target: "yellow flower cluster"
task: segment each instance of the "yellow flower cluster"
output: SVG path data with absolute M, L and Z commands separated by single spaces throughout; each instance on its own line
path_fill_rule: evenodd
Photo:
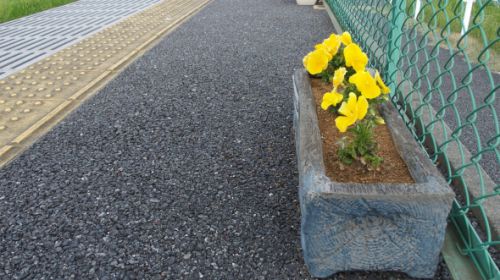
M 303 62 L 305 69 L 312 75 L 320 75 L 324 78 L 326 77 L 333 83 L 333 90 L 324 94 L 321 106 L 323 110 L 327 110 L 333 106 L 339 115 L 335 121 L 337 127 L 341 132 L 345 132 L 348 127 L 365 118 L 368 112 L 375 111 L 368 108 L 383 94 L 387 94 L 391 91 L 385 84 L 378 72 L 373 76 L 367 71 L 368 57 L 362 50 L 360 46 L 353 42 L 351 36 L 347 31 L 340 35 L 334 34 L 331 35 L 321 43 L 315 46 L 315 50 L 309 53 L 304 57 Z M 380 116 L 368 114 L 371 116 L 375 124 L 383 124 L 384 122 Z M 335 108 L 340 104 L 339 109 Z
M 322 43 L 315 46 L 315 50 L 311 52 L 304 57 L 303 62 L 304 66 L 311 75 L 319 74 L 325 70 L 328 66 L 329 61 L 336 55 L 341 45 L 341 37 L 333 33 L 329 38 L 325 39 Z

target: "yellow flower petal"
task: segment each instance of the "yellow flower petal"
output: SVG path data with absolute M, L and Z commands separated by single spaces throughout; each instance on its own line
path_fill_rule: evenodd
M 307 66 L 306 67 L 308 59 L 311 54 L 311 52 L 309 53 L 305 56 L 304 55 L 303 62 L 304 68 L 308 67 Z
M 381 89 L 382 93 L 386 94 L 390 93 L 390 90 L 386 85 L 382 79 L 378 71 L 376 71 L 375 78 L 376 82 Z
M 381 89 L 378 87 L 376 82 L 374 78 L 366 71 L 359 71 L 361 72 L 357 72 L 349 78 L 349 82 L 355 85 L 358 90 L 360 91 L 363 96 L 369 99 L 372 99 L 378 97 L 381 93 Z
M 325 51 L 321 50 L 316 50 L 307 55 L 307 59 L 305 61 L 305 67 L 308 72 L 313 75 L 319 74 L 320 73 L 328 67 L 328 61 L 329 63 L 328 55 Z
M 344 56 L 346 63 L 347 66 L 354 68 L 356 72 L 363 71 L 364 71 L 366 66 L 368 62 L 368 58 L 367 56 L 356 43 L 350 43 L 344 50 Z
M 338 108 L 338 112 L 339 114 L 348 115 L 350 114 L 350 111 L 348 109 L 347 102 L 344 101 L 341 105 L 339 109 Z
M 339 93 L 335 92 L 335 89 L 334 91 L 326 93 L 323 96 L 322 102 L 321 106 L 323 110 L 327 110 L 330 106 L 335 106 L 342 101 L 343 97 L 343 95 Z
M 325 54 L 327 54 L 329 60 L 331 60 L 333 56 L 331 53 L 330 47 L 323 43 L 321 44 L 317 44 L 315 47 L 316 50 L 321 50 L 325 52 Z
M 354 123 L 356 119 L 351 117 L 344 116 L 340 116 L 335 119 L 335 122 L 336 126 L 339 130 L 339 131 L 343 133 L 346 132 L 347 128 Z
M 334 72 L 333 83 L 334 86 L 337 87 L 343 83 L 345 76 L 347 72 L 346 68 L 344 67 L 340 67 Z
M 348 116 L 353 115 L 355 108 L 356 103 L 356 99 L 357 99 L 355 94 L 351 92 L 349 95 L 347 102 L 343 102 L 340 107 L 338 111 L 341 114 Z
M 356 114 L 357 120 L 361 120 L 366 116 L 368 109 L 369 104 L 368 103 L 367 99 L 363 96 L 360 96 L 356 105 Z
M 338 111 L 342 116 L 337 117 L 335 121 L 336 125 L 340 132 L 345 132 L 349 126 L 353 124 L 358 120 L 362 120 L 366 116 L 368 109 L 369 104 L 367 100 L 364 96 L 357 97 L 353 92 L 349 93 L 349 97 L 347 102 L 343 102 Z
M 332 56 L 336 55 L 341 44 L 341 40 L 339 36 L 335 34 L 332 34 L 331 36 L 323 41 L 323 44 L 329 47 L 330 53 Z
M 357 100 L 357 97 L 355 93 L 351 92 L 350 91 L 348 100 L 347 105 L 348 110 L 351 112 L 352 115 L 355 111 L 356 109 Z
M 344 32 L 341 36 L 341 42 L 346 46 L 352 43 L 352 39 L 350 33 L 348 32 Z

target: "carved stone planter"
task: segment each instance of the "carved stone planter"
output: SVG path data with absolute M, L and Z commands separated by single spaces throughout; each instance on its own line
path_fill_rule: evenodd
M 300 5 L 314 5 L 316 2 L 316 0 L 296 0 L 297 4 Z
M 439 260 L 439 253 L 442 247 L 447 220 L 454 194 L 439 172 L 416 143 L 391 103 L 381 107 L 381 113 L 390 129 L 396 148 L 408 167 L 411 175 L 416 183 L 410 184 L 373 184 L 339 183 L 331 180 L 325 174 L 322 149 L 322 143 L 308 74 L 302 68 L 294 73 L 294 123 L 299 175 L 299 191 L 301 210 L 301 240 L 304 258 L 311 274 L 316 277 L 326 277 L 340 271 L 362 270 L 393 271 L 405 272 L 412 277 L 427 278 L 433 277 Z

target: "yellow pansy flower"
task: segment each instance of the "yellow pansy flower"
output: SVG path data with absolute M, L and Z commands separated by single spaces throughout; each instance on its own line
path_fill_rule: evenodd
M 303 59 L 304 66 L 309 73 L 313 75 L 319 74 L 320 73 L 328 67 L 329 57 L 329 55 L 323 50 L 319 49 L 311 52 Z
M 336 35 L 337 34 L 333 34 L 328 38 L 323 41 L 324 46 L 325 45 L 328 46 L 330 53 L 333 56 L 337 54 L 339 47 L 340 49 L 341 41 L 340 36 Z
M 331 53 L 331 51 L 330 47 L 323 43 L 319 44 L 318 43 L 315 47 L 316 50 L 322 50 L 328 55 L 328 59 L 331 60 L 333 56 Z
M 343 83 L 345 76 L 345 75 L 347 72 L 346 68 L 344 67 L 340 67 L 334 72 L 333 83 L 334 87 L 337 87 Z
M 378 97 L 381 93 L 381 91 L 376 82 L 374 78 L 366 71 L 362 71 L 356 73 L 349 78 L 349 82 L 355 85 L 358 90 L 360 91 L 363 96 L 369 99 L 372 99 Z
M 346 46 L 352 43 L 352 39 L 350 33 L 348 32 L 343 32 L 343 34 L 341 36 L 341 42 Z
M 340 132 L 345 132 L 350 125 L 354 124 L 358 120 L 362 120 L 366 116 L 368 109 L 368 102 L 366 98 L 362 96 L 357 97 L 354 92 L 349 93 L 349 97 L 347 102 L 344 101 L 338 111 L 342 116 L 337 117 L 335 121 L 336 125 Z
M 390 93 L 390 90 L 386 85 L 382 79 L 378 71 L 376 71 L 375 78 L 376 82 L 381 89 L 382 93 L 386 94 Z
M 366 66 L 368 62 L 368 58 L 367 56 L 356 43 L 350 43 L 344 50 L 344 56 L 346 63 L 347 66 L 352 67 L 354 68 L 356 72 L 363 71 L 364 71 Z
M 327 110 L 330 106 L 335 106 L 342 101 L 343 97 L 343 95 L 337 92 L 335 87 L 331 92 L 328 92 L 323 95 L 322 104 L 321 102 L 321 107 L 323 110 Z
M 306 68 L 307 62 L 308 59 L 311 53 L 312 52 L 308 53 L 305 57 L 304 55 L 303 61 L 303 65 L 305 69 Z

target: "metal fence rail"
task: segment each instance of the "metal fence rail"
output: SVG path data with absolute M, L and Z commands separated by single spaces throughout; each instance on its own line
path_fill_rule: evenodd
M 500 128 L 499 121 L 500 105 L 496 97 L 500 88 L 500 7 L 497 1 L 428 0 L 325 0 L 343 28 L 351 32 L 354 40 L 360 43 L 369 56 L 371 66 L 384 71 L 384 76 L 391 88 L 392 100 L 417 141 L 425 148 L 431 160 L 439 167 L 457 195 L 450 216 L 450 221 L 455 227 L 461 239 L 460 250 L 471 258 L 483 279 L 500 279 L 499 269 L 494 259 L 500 260 Z

